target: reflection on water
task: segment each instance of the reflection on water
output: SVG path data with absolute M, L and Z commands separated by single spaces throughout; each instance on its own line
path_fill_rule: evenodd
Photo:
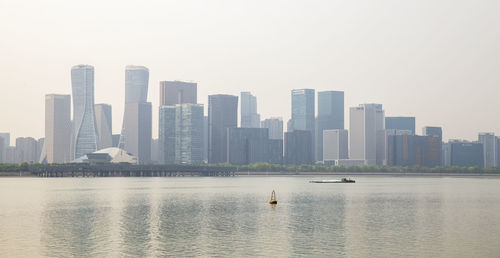
M 160 256 L 223 256 L 240 257 L 251 256 L 278 257 L 301 256 L 362 256 L 379 257 L 412 256 L 423 257 L 458 256 L 495 257 L 500 253 L 500 191 L 500 179 L 456 178 L 365 177 L 357 179 L 357 184 L 309 184 L 307 177 L 237 177 L 233 178 L 128 178 L 0 179 L 0 196 L 9 198 L 0 198 L 0 252 L 2 256 L 111 257 L 124 256 L 137 257 Z M 267 203 L 272 189 L 277 189 L 278 205 L 272 206 Z

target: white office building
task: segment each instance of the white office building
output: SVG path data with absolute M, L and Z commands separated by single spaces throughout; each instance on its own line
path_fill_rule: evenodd
M 348 131 L 343 129 L 335 129 L 331 130 L 323 130 L 323 138 L 322 136 L 323 141 L 322 145 L 323 149 L 322 154 L 323 152 L 323 161 L 326 165 L 327 163 L 333 164 L 335 160 L 344 159 L 348 159 Z
M 377 160 L 377 131 L 384 130 L 384 111 L 381 104 L 362 104 L 357 107 L 350 108 L 349 149 L 349 159 L 364 160 L 365 165 L 375 165 Z

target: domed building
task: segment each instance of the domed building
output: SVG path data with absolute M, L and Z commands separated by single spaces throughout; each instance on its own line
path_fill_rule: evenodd
M 131 154 L 122 149 L 114 147 L 103 149 L 98 151 L 91 153 L 85 155 L 73 161 L 75 163 L 89 163 L 93 164 L 100 163 L 124 163 L 137 164 L 137 158 Z

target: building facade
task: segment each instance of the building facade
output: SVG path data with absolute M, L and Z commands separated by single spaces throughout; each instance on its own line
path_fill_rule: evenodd
M 179 104 L 197 104 L 197 83 L 177 81 L 160 81 L 160 106 L 169 106 Z
M 313 154 L 313 160 L 315 157 L 315 148 L 314 144 L 315 138 L 315 126 L 316 122 L 315 115 L 315 89 L 296 89 L 291 91 L 291 100 L 292 104 L 291 109 L 291 130 L 289 128 L 288 131 L 298 130 L 305 131 L 309 131 L 312 137 L 313 141 L 310 152 Z
M 415 135 L 415 117 L 385 117 L 385 129 L 406 130 L 410 130 L 412 135 Z
M 260 116 L 257 112 L 257 100 L 255 96 L 254 96 L 249 92 L 241 92 L 241 100 L 240 98 L 241 106 L 241 118 L 240 127 L 245 128 L 260 128 Z
M 214 164 L 227 162 L 227 128 L 237 128 L 238 104 L 238 96 L 219 94 L 217 95 L 209 95 L 208 120 L 208 143 L 209 147 L 208 154 L 208 162 Z
M 72 125 L 71 120 L 71 95 L 64 95 L 50 94 L 45 96 L 45 138 L 43 146 L 44 152 L 43 150 L 39 160 L 49 163 L 67 163 L 72 161 L 73 159 L 70 154 Z
M 381 104 L 363 104 L 359 106 L 350 108 L 350 117 L 349 140 L 350 138 L 349 159 L 364 160 L 366 165 L 377 165 L 377 131 L 385 129 L 384 122 L 384 111 Z
M 348 159 L 348 131 L 343 129 L 336 129 L 332 130 L 323 130 L 323 145 L 322 143 L 323 149 L 323 161 L 326 165 L 328 163 L 333 164 L 335 160 L 344 159 Z
M 261 128 L 267 128 L 269 133 L 269 137 L 270 139 L 283 140 L 283 121 L 281 117 L 272 117 L 267 119 L 266 119 L 261 122 Z
M 123 149 L 130 153 L 137 158 L 139 164 L 149 164 L 151 161 L 151 151 L 152 129 L 152 106 L 150 102 L 139 103 L 139 101 L 125 104 L 125 110 L 126 116 L 124 117 L 122 133 L 120 137 L 120 144 L 119 142 L 120 149 Z
M 16 158 L 15 163 L 19 164 L 20 163 L 26 162 L 30 164 L 37 163 L 39 160 L 39 155 L 37 158 L 38 150 L 38 144 L 37 140 L 31 137 L 19 137 L 21 138 L 16 138 Z
M 175 136 L 176 126 L 175 122 L 176 118 L 176 106 L 161 106 L 159 109 L 159 139 L 160 161 L 161 164 L 175 164 L 175 150 L 176 140 Z
M 482 144 L 483 146 L 483 167 L 486 168 L 495 167 L 497 164 L 496 157 L 497 159 L 497 152 L 496 154 L 497 145 L 496 147 L 497 140 L 494 133 L 479 133 L 478 138 L 478 142 Z
M 151 162 L 152 119 L 152 104 L 147 101 L 149 74 L 149 69 L 143 66 L 138 66 L 130 65 L 125 67 L 125 108 L 122 128 L 118 147 L 125 150 L 135 156 L 140 164 L 147 164 Z
M 259 162 L 269 162 L 269 157 L 268 153 L 269 149 L 269 144 L 268 129 L 264 128 L 228 128 L 227 139 L 228 148 L 227 157 L 227 163 L 238 165 L 246 165 Z
M 105 104 L 96 104 L 94 108 L 96 116 L 97 133 L 98 139 L 98 149 L 101 149 L 113 147 L 112 128 L 112 109 L 111 105 Z
M 286 132 L 284 138 L 285 136 L 284 146 L 284 164 L 290 165 L 313 164 L 314 159 L 314 155 L 312 151 L 313 141 L 312 135 L 310 131 L 302 130 L 295 130 L 292 132 Z
M 72 142 L 74 159 L 78 158 L 88 153 L 96 152 L 97 148 L 97 131 L 94 108 L 94 67 L 89 65 L 77 65 L 72 67 L 71 72 L 73 107 L 73 138 Z
M 477 142 L 457 141 L 451 140 L 453 141 L 449 141 L 450 147 L 451 148 L 450 159 L 451 166 L 468 167 L 483 167 L 484 162 L 483 149 L 483 145 Z
M 316 160 L 320 161 L 324 160 L 323 153 L 323 131 L 326 130 L 340 129 L 344 129 L 344 91 L 323 91 L 318 93 L 318 109 L 317 120 L 316 143 Z

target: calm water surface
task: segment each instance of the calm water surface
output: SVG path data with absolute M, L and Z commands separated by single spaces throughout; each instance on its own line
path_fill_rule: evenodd
M 76 256 L 95 257 L 220 256 L 241 257 L 250 256 L 271 257 L 324 256 L 376 257 L 500 257 L 500 178 L 378 177 L 356 177 L 357 184 L 312 184 L 307 182 L 312 179 L 337 179 L 332 177 L 300 177 L 156 178 L 0 178 L 0 257 L 35 257 L 39 256 L 62 257 Z M 274 188 L 277 192 L 278 206 L 272 206 L 267 203 Z

